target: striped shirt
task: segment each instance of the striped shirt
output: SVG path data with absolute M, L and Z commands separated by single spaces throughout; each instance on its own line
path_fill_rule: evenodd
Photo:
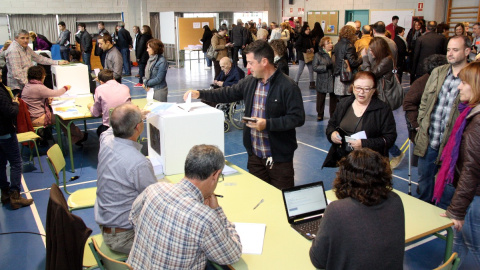
M 269 139 L 268 134 L 266 130 L 259 131 L 252 128 L 251 131 L 251 135 L 252 149 L 255 155 L 261 158 L 267 158 L 271 156 L 271 151 Z M 257 117 L 265 119 L 266 117 L 265 109 L 266 101 L 268 93 L 270 86 L 270 79 L 268 79 L 264 85 L 259 79 L 254 96 L 254 100 L 252 110 L 251 117 Z
M 458 87 L 461 81 L 460 78 L 453 75 L 452 68 L 450 68 L 443 84 L 436 103 L 431 115 L 430 122 L 431 124 L 429 128 L 430 142 L 430 147 L 438 150 L 443 139 L 443 134 L 452 108 L 458 93 Z
M 129 218 L 135 229 L 135 239 L 127 262 L 135 269 L 205 269 L 207 259 L 223 265 L 235 263 L 240 257 L 242 246 L 234 225 L 228 221 L 221 207 L 213 209 L 204 204 L 204 198 L 199 189 L 188 180 L 184 179 L 177 184 L 159 183 L 149 186 L 134 202 Z

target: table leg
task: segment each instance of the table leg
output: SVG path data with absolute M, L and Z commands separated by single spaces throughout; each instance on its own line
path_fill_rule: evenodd
M 60 117 L 59 116 L 55 114 L 55 121 L 56 119 L 55 126 L 57 134 L 57 142 L 61 150 L 63 151 L 63 145 L 61 133 L 60 121 Z
M 447 233 L 446 238 L 446 246 L 445 251 L 444 262 L 448 261 L 452 253 L 453 246 L 453 242 L 454 234 L 452 227 L 450 227 L 446 229 Z
M 67 133 L 67 135 L 69 150 L 71 165 L 71 172 L 73 173 L 75 172 L 73 156 L 72 146 L 71 135 L 70 127 L 73 122 L 74 121 L 69 121 L 66 127 Z

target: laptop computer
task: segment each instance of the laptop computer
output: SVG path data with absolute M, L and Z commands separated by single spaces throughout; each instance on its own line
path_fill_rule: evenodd
M 322 181 L 313 183 L 297 186 L 291 188 L 283 189 L 282 192 L 288 221 L 292 228 L 293 228 L 303 236 L 308 239 L 314 239 L 321 221 L 322 215 L 327 207 L 327 203 L 324 186 Z

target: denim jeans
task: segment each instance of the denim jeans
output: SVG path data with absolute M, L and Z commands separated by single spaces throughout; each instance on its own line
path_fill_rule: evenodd
M 61 59 L 63 60 L 70 61 L 69 56 L 70 50 L 71 49 L 67 48 L 64 50 L 60 50 Z
M 480 196 L 475 196 L 473 200 L 468 207 L 467 212 L 465 218 L 465 222 L 461 230 L 462 231 L 458 231 L 454 230 L 455 235 L 454 237 L 453 252 L 457 252 L 461 263 L 466 257 L 469 251 L 471 252 L 475 260 L 477 265 L 480 266 Z
M 16 190 L 20 192 L 21 177 L 22 171 L 22 161 L 19 148 L 17 137 L 15 133 L 11 133 L 10 138 L 4 139 L 0 139 L 0 188 L 5 188 L 10 187 L 11 190 Z M 6 172 L 7 160 L 10 164 L 10 186 L 7 179 L 7 170 Z
M 397 157 L 401 155 L 402 152 L 401 151 L 395 143 L 389 150 L 389 154 L 393 157 Z
M 204 55 L 207 65 L 207 67 L 211 67 L 212 65 L 212 60 L 208 58 L 207 59 L 207 54 L 205 51 Z
M 309 78 L 310 82 L 314 82 L 313 71 L 313 69 L 312 62 L 307 63 L 306 65 L 303 60 L 299 60 L 299 65 L 298 72 L 295 78 L 295 82 L 299 83 L 300 77 L 301 75 L 305 66 L 305 64 L 308 68 L 309 72 Z
M 125 75 L 131 75 L 130 62 L 130 52 L 129 48 L 122 48 L 121 51 L 122 56 L 123 60 L 123 70 Z
M 450 204 L 456 189 L 455 188 L 452 184 L 446 184 L 442 196 L 440 199 L 440 200 L 436 205 L 441 208 L 446 210 L 447 208 Z
M 433 195 L 435 181 L 435 177 L 438 170 L 438 166 L 435 162 L 439 153 L 438 150 L 431 148 L 429 145 L 424 157 L 419 157 L 418 164 L 418 171 L 419 177 L 418 184 L 419 194 L 418 192 L 419 197 L 418 198 L 426 202 L 431 203 Z
M 91 53 L 82 53 L 82 57 L 84 64 L 86 64 L 88 67 L 88 73 L 91 73 L 91 64 L 90 60 L 91 56 Z

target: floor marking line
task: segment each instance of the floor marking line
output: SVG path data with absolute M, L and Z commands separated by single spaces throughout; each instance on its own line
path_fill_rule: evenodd
M 43 234 L 41 237 L 45 248 L 46 248 L 46 237 L 44 236 L 43 235 L 46 235 L 46 233 L 42 223 L 39 215 L 38 210 L 34 201 L 30 206 L 37 228 L 40 234 Z M 29 191 L 23 176 L 23 173 L 21 177 L 21 181 L 24 191 L 25 191 L 25 195 L 27 199 L 33 199 Z
M 242 152 L 240 153 L 234 154 L 225 156 L 225 158 L 239 155 L 245 154 L 248 152 Z
M 431 235 L 433 236 L 431 236 L 427 238 L 410 245 L 408 245 L 405 249 L 405 251 L 407 251 L 414 248 L 439 238 L 439 237 Z M 446 231 L 443 231 L 439 233 L 446 236 Z
M 72 184 L 67 184 L 66 186 L 68 187 L 80 185 L 94 182 L 97 182 L 96 178 L 95 180 L 92 180 L 81 182 L 76 183 Z M 27 192 L 29 193 L 34 193 L 42 191 L 48 190 L 51 188 L 49 187 L 47 188 L 38 189 L 29 191 Z M 24 192 L 24 193 L 28 193 L 26 192 Z

